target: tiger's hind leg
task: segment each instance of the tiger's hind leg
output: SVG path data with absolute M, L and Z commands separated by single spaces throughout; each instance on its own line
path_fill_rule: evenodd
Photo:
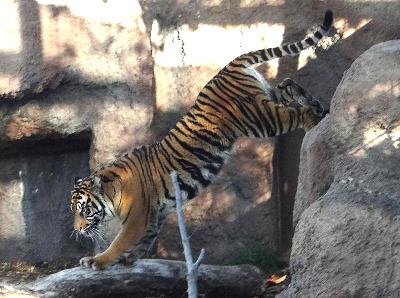
M 322 119 L 327 113 L 324 109 L 321 103 L 304 88 L 292 79 L 290 78 L 286 78 L 280 82 L 277 86 L 277 96 L 279 102 L 286 106 L 294 105 L 298 105 L 311 108 L 314 115 Z

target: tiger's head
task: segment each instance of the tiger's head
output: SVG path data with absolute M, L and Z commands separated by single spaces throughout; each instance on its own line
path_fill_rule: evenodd
M 96 176 L 89 176 L 83 179 L 79 178 L 75 179 L 74 187 L 71 193 L 72 194 L 71 201 L 71 210 L 74 214 L 74 229 L 77 233 L 87 237 L 97 236 L 99 223 L 108 218 L 113 216 L 113 212 L 107 204 L 106 195 L 102 186 L 101 179 Z

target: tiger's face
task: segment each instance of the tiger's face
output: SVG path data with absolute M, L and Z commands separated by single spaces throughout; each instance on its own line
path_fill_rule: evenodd
M 77 233 L 87 237 L 92 237 L 99 233 L 98 227 L 99 223 L 105 219 L 110 213 L 105 203 L 104 196 L 104 192 L 102 188 L 101 182 L 99 177 L 92 177 L 90 176 L 83 179 L 76 179 L 72 192 L 71 205 L 71 210 L 74 214 L 74 229 Z

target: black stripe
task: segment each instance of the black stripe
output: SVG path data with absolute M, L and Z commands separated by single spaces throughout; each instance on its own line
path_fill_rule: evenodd
M 220 109 L 221 109 L 228 113 L 230 117 L 231 117 L 233 121 L 230 121 L 232 124 L 234 126 L 245 135 L 246 135 L 247 131 L 246 130 L 241 124 L 239 121 L 239 119 L 228 109 L 224 106 L 215 101 L 210 100 L 212 99 L 211 98 L 207 96 L 210 101 L 212 101 L 212 103 L 218 106 L 220 108 L 215 110 L 222 112 L 221 111 Z M 218 94 L 217 95 L 213 89 L 212 91 L 216 96 L 220 97 Z M 203 104 L 207 105 L 209 104 L 205 103 Z M 226 122 L 229 119 L 225 119 Z M 198 101 L 200 102 L 199 99 Z M 212 106 L 214 105 L 209 105 Z
M 211 181 L 210 181 L 206 179 L 202 176 L 201 171 L 198 166 L 190 162 L 185 159 L 177 159 L 177 160 L 185 171 L 189 173 L 193 180 L 195 180 L 199 182 L 204 187 L 210 184 Z
M 253 61 L 253 64 L 259 63 L 259 61 L 258 56 L 256 52 L 251 52 L 247 54 L 252 57 Z
M 273 58 L 274 56 L 272 49 L 273 48 L 268 48 L 267 51 L 270 57 Z
M 251 78 L 249 79 L 254 80 L 254 76 L 253 76 L 249 74 L 241 72 L 243 71 L 233 70 L 227 70 L 223 72 L 220 73 L 223 74 L 236 74 L 240 75 L 244 77 Z
M 210 96 L 209 100 L 213 103 L 216 104 L 222 108 L 226 108 L 228 105 L 231 109 L 235 110 L 235 105 L 233 105 L 231 101 L 229 101 L 224 97 L 229 97 L 229 96 L 225 87 L 220 84 L 222 83 L 218 80 L 214 80 L 214 87 L 208 86 L 205 87 L 212 92 L 215 97 L 211 98 Z M 226 105 L 220 105 L 219 101 L 223 101 Z
M 260 50 L 259 49 L 258 53 L 261 57 L 263 61 L 267 61 L 268 59 L 268 57 L 267 57 L 264 49 Z
M 276 47 L 272 49 L 275 55 L 275 56 L 280 57 L 282 57 L 282 53 L 279 47 Z
M 142 179 L 142 175 L 140 175 L 141 172 L 137 166 L 131 158 L 127 155 L 126 156 L 126 157 L 131 163 L 135 168 L 137 172 L 137 174 L 139 178 L 141 186 L 141 191 L 144 202 L 145 200 L 145 195 L 146 197 L 145 191 L 145 187 L 144 183 Z M 134 154 L 135 156 L 139 162 L 141 165 L 140 160 L 136 154 L 136 153 L 137 150 L 135 148 L 132 152 L 133 156 Z
M 288 45 L 282 45 L 282 49 L 285 51 L 287 52 L 285 53 L 291 54 L 290 49 L 289 51 Z
M 125 218 L 122 223 L 123 226 L 129 217 L 131 211 L 133 207 L 134 206 L 131 206 L 126 217 Z
M 290 46 L 289 46 L 292 52 L 294 53 L 298 53 L 299 52 L 295 44 L 290 44 Z
M 303 50 L 304 49 L 301 41 L 300 41 L 296 43 L 297 47 L 301 50 Z
M 171 168 L 166 170 L 168 170 L 168 175 L 172 170 L 176 170 L 176 166 L 172 164 L 171 158 L 170 154 L 169 154 L 167 149 L 163 147 L 165 146 L 163 144 L 161 141 L 160 145 L 160 149 L 163 156 L 167 162 L 170 167 Z M 164 138 L 164 142 L 167 142 L 166 137 Z M 165 166 L 168 168 L 166 165 Z
M 200 128 L 199 131 L 209 135 L 218 140 L 224 138 L 229 141 L 229 143 L 228 145 L 224 145 L 221 143 L 222 148 L 219 148 L 219 149 L 224 151 L 226 150 L 230 150 L 232 146 L 233 139 L 231 139 L 231 137 L 227 135 L 220 129 L 219 128 L 218 133 L 216 133 L 206 128 Z M 221 135 L 217 134 L 220 133 Z
M 270 120 L 270 126 L 272 129 L 272 134 L 269 136 L 273 136 L 276 135 L 276 125 L 274 119 L 275 118 L 268 104 L 268 102 L 267 100 L 263 100 L 262 102 L 266 113 L 268 116 Z
M 159 197 L 159 195 L 157 186 L 154 180 L 154 177 L 155 173 L 153 173 L 151 166 L 152 166 L 151 159 L 151 152 L 149 147 L 145 147 L 144 153 L 145 151 L 145 153 L 146 167 L 151 180 L 151 183 L 150 188 L 151 186 L 154 190 L 155 189 L 156 194 L 155 194 L 158 199 Z M 146 226 L 150 218 L 149 216 L 151 199 L 150 197 L 147 202 L 148 204 L 147 212 L 146 217 L 148 219 L 146 222 Z M 153 168 L 155 168 L 155 167 L 153 163 Z
M 218 115 L 211 112 L 208 112 L 207 114 L 221 120 L 221 122 L 218 126 L 221 128 L 221 132 L 226 138 L 232 142 L 233 141 L 237 138 L 237 136 L 235 130 L 233 129 L 228 125 L 226 125 L 223 121 L 226 119 L 221 119 Z M 207 120 L 207 118 L 203 115 L 199 114 L 195 114 L 196 118 L 201 118 L 205 120 Z M 231 132 L 232 136 L 228 136 L 223 130 L 222 128 L 225 128 Z M 209 119 L 210 123 L 213 123 Z
M 155 155 L 157 160 L 160 166 L 163 173 L 160 173 L 160 176 L 162 176 L 162 174 L 169 174 L 169 171 L 167 171 L 163 163 L 159 157 L 159 150 L 155 153 Z M 159 144 L 156 145 L 159 146 Z M 156 148 L 158 149 L 160 148 Z
M 175 149 L 167 138 L 165 138 L 165 142 L 169 149 L 179 158 L 179 157 L 182 158 L 183 158 L 183 156 L 180 152 Z M 173 131 L 169 132 L 172 133 L 172 132 Z
M 242 55 L 234 59 L 233 61 L 243 61 L 243 60 L 247 62 L 247 63 L 251 65 L 252 64 L 254 64 L 252 60 L 250 59 L 248 54 L 243 54 L 245 55 Z
M 235 60 L 229 63 L 229 66 L 237 68 L 246 68 L 249 66 L 246 64 L 241 64 L 235 63 L 237 60 L 236 61 L 237 57 Z
M 247 68 L 247 66 L 241 64 L 237 64 L 233 62 L 234 61 L 235 61 L 234 59 L 232 62 L 230 62 L 228 66 L 230 66 L 236 68 Z
M 161 179 L 162 185 L 164 189 L 164 197 L 169 200 L 173 200 L 176 198 L 172 196 L 171 196 L 169 192 L 169 190 L 166 185 L 166 183 L 163 176 L 161 176 Z
M 324 36 L 318 31 L 316 31 L 315 33 L 314 31 L 314 36 L 319 39 L 320 39 Z
M 223 158 L 219 157 L 220 156 L 213 155 L 209 152 L 204 150 L 204 149 L 196 147 L 193 147 L 179 139 L 172 131 L 168 134 L 170 135 L 176 140 L 179 145 L 187 151 L 192 153 L 193 154 L 201 160 L 206 162 L 209 163 L 216 163 L 221 164 L 224 162 Z
M 188 196 L 187 200 L 188 199 L 191 199 L 196 196 L 197 191 L 197 187 L 195 185 L 194 189 L 193 187 L 188 185 L 184 183 L 182 179 L 178 176 L 177 178 L 180 188 L 186 192 L 187 192 Z
M 280 108 L 281 107 L 274 106 L 275 110 L 275 114 L 276 114 L 275 120 L 278 126 L 279 132 L 280 135 L 283 131 L 283 126 L 279 112 Z
M 245 119 L 234 116 L 235 122 L 236 124 L 242 126 L 244 135 L 248 135 L 249 131 L 248 132 L 249 128 L 254 134 L 255 131 L 251 124 L 246 121 Z M 218 87 L 221 92 L 224 92 L 225 96 L 229 98 L 233 101 L 238 102 L 236 99 L 225 92 L 228 91 L 239 97 L 244 97 L 240 95 L 231 90 L 229 87 L 222 85 L 222 82 L 216 82 L 216 87 Z M 239 105 L 234 103 L 235 104 L 233 108 L 234 110 L 238 109 L 241 110 Z M 223 97 L 219 97 L 219 99 L 223 100 L 223 101 L 227 102 Z M 228 104 L 232 106 L 230 102 Z
M 245 104 L 233 97 L 229 95 L 227 95 L 232 101 L 236 102 L 235 106 L 241 111 L 243 115 L 252 121 L 256 126 L 260 129 L 259 125 L 256 122 L 256 116 L 248 109 Z M 249 127 L 249 128 L 253 133 L 256 137 L 259 137 L 259 133 L 255 130 L 251 124 L 247 122 L 243 119 L 241 119 L 244 124 Z M 243 98 L 241 95 L 236 93 L 226 86 L 223 87 L 225 88 L 235 95 L 236 97 Z M 230 85 L 234 88 L 235 86 L 229 82 L 223 78 L 221 78 L 224 83 L 226 81 L 226 84 Z M 250 119 L 251 118 L 248 112 L 252 113 L 253 119 Z M 247 108 L 247 112 L 246 109 L 246 107 Z
M 220 124 L 213 121 L 204 115 L 207 113 L 204 111 L 199 107 L 198 111 L 202 114 L 194 114 L 190 111 L 186 114 L 187 118 L 185 119 L 184 117 L 184 120 L 189 122 L 196 126 L 204 128 L 204 125 L 200 122 L 199 122 L 197 118 L 202 118 L 207 124 L 211 124 L 215 126 L 217 126 Z
M 234 75 L 230 73 L 225 73 L 217 78 L 221 79 L 227 77 L 233 78 L 236 83 L 237 81 L 240 85 L 240 87 L 245 87 L 247 88 L 242 90 L 250 89 L 255 90 L 252 92 L 246 91 L 246 94 L 249 95 L 253 95 L 258 92 L 259 93 L 261 94 L 264 93 L 264 89 L 262 89 L 258 86 L 253 84 L 256 82 L 260 82 L 255 78 L 253 76 L 253 79 L 251 80 L 239 78 Z
M 308 38 L 305 40 L 307 44 L 311 45 L 309 46 L 314 45 L 314 43 L 313 39 L 309 37 L 310 38 Z
M 218 141 L 220 138 L 218 135 L 217 141 L 210 138 L 206 135 L 201 134 L 194 130 L 189 127 L 185 122 L 186 121 L 180 121 L 179 123 L 183 125 L 187 131 L 188 130 L 191 134 L 193 134 L 195 137 L 185 134 L 178 126 L 178 124 L 175 128 L 175 129 L 186 137 L 191 138 L 195 140 L 199 139 L 213 146 L 218 148 L 221 151 L 223 151 L 227 149 L 222 143 Z M 205 132 L 208 133 L 208 131 Z
M 259 104 L 254 104 L 254 107 L 256 112 L 258 116 L 258 118 L 262 124 L 264 124 L 265 129 L 264 131 L 264 127 L 262 132 L 264 137 L 266 136 L 265 134 L 266 132 L 267 136 L 270 136 L 271 131 L 271 127 L 270 126 L 267 122 L 266 118 L 265 117 L 262 113 L 258 105 Z
M 137 157 L 138 161 L 141 171 L 138 172 L 139 176 L 139 177 L 142 181 L 142 177 L 144 181 L 143 185 L 146 186 L 142 189 L 143 201 L 145 203 L 146 203 L 146 199 L 148 199 L 146 195 L 146 192 L 147 186 L 150 186 L 150 184 L 147 180 L 147 175 L 145 174 L 145 170 L 144 170 L 141 158 L 140 158 L 141 156 L 135 155 L 140 153 L 137 151 L 132 153 Z

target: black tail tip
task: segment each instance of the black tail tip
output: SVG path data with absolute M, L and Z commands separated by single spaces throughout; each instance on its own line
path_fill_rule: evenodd
M 327 10 L 325 13 L 323 24 L 323 28 L 325 31 L 329 30 L 330 26 L 331 27 L 333 23 L 333 12 L 331 10 Z

